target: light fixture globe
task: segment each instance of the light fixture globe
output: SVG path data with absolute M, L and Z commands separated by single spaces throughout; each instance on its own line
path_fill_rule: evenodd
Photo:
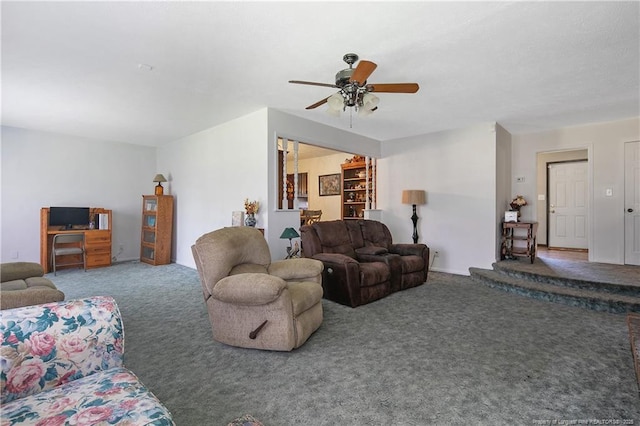
M 377 106 L 379 102 L 379 98 L 376 96 L 368 92 L 363 95 L 363 108 L 369 110 L 373 110 L 373 108 Z
M 341 93 L 337 92 L 331 96 L 327 100 L 327 104 L 328 106 L 327 113 L 333 116 L 339 116 L 341 111 L 344 107 L 344 99 Z
M 373 94 L 366 92 L 362 97 L 362 106 L 359 108 L 358 113 L 361 116 L 366 116 L 371 114 L 376 109 L 379 102 L 379 98 Z

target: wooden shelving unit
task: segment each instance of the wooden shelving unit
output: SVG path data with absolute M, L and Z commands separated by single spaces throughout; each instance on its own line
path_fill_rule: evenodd
M 341 166 L 342 170 L 341 177 L 342 198 L 341 201 L 342 219 L 356 219 L 364 217 L 364 210 L 370 208 L 370 203 L 375 197 L 375 170 L 370 162 L 368 167 L 366 161 L 357 162 L 343 163 Z
M 538 222 L 517 221 L 519 222 L 503 222 L 501 252 L 501 260 L 518 257 L 529 257 L 532 264 L 536 257 L 536 238 Z
M 143 195 L 141 244 L 140 261 L 153 265 L 160 265 L 169 264 L 171 260 L 172 232 L 174 197 L 170 195 Z

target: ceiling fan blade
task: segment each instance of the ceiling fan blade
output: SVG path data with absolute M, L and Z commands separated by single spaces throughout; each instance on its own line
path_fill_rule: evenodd
M 326 103 L 329 97 L 323 99 L 322 100 L 315 103 L 306 107 L 305 109 L 310 110 L 308 109 L 313 109 L 317 107 Z
M 290 80 L 289 83 L 300 84 L 310 85 L 328 87 L 335 88 L 339 88 L 339 86 L 334 85 L 336 84 L 321 83 L 304 81 L 294 80 Z
M 419 85 L 416 83 L 391 83 L 387 84 L 367 84 L 367 90 L 371 92 L 378 92 L 401 93 L 416 93 L 419 89 Z
M 356 68 L 350 78 L 349 82 L 357 82 L 361 85 L 363 84 L 376 68 L 377 64 L 365 60 L 361 60 L 358 64 Z

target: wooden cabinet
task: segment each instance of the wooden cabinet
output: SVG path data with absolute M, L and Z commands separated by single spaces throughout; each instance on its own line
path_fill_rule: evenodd
M 112 265 L 111 264 L 111 248 L 112 244 L 111 239 L 111 230 L 93 230 L 85 232 L 86 265 L 87 269 Z
M 518 222 L 503 222 L 501 252 L 501 260 L 518 257 L 530 257 L 531 264 L 534 262 L 536 255 L 536 238 L 538 222 L 531 222 L 522 221 Z
M 153 265 L 160 265 L 169 264 L 171 260 L 172 234 L 173 214 L 173 196 L 169 195 L 155 196 L 157 195 L 143 195 L 142 218 L 141 246 L 140 261 Z
M 342 219 L 356 219 L 364 217 L 364 210 L 371 208 L 371 203 L 375 196 L 375 171 L 371 163 L 367 166 L 366 161 L 356 162 L 345 163 L 341 165 L 342 169 L 341 180 L 342 197 L 341 201 Z
M 40 262 L 46 274 L 52 270 L 51 259 L 51 250 L 54 235 L 64 233 L 76 233 L 80 231 L 85 234 L 86 266 L 87 269 L 110 266 L 112 261 L 112 211 L 104 208 L 90 208 L 90 217 L 97 228 L 99 225 L 98 215 L 104 215 L 102 223 L 104 229 L 89 229 L 89 223 L 85 226 L 78 225 L 69 230 L 60 229 L 59 226 L 49 226 L 49 218 L 50 210 L 47 206 L 41 209 L 40 256 Z

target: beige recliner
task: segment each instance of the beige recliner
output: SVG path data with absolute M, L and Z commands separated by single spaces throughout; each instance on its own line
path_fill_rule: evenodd
M 192 247 L 193 254 L 202 285 L 204 297 L 213 331 L 214 340 L 233 346 L 271 350 L 288 351 L 300 347 L 321 324 L 323 319 L 322 300 L 323 289 L 321 284 L 323 263 L 312 259 L 291 259 L 272 262 L 268 245 L 261 232 L 253 227 L 231 227 L 217 230 L 201 236 Z

